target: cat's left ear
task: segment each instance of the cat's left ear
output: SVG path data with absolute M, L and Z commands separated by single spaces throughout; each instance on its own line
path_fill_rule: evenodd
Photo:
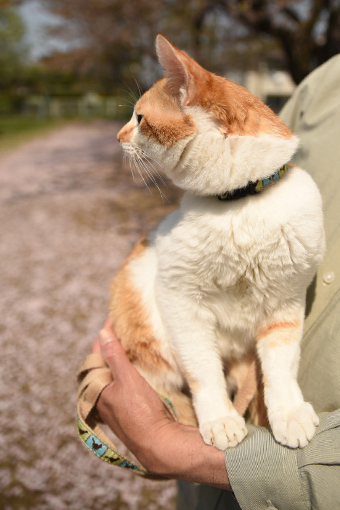
M 199 89 L 206 80 L 209 73 L 198 64 L 184 52 L 173 45 L 163 36 L 159 34 L 156 39 L 156 48 L 158 59 L 164 70 L 164 74 L 170 87 L 174 93 L 180 93 L 183 105 L 193 105 L 197 101 Z

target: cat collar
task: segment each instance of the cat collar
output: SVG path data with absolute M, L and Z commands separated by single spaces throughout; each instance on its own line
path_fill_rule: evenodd
M 236 200 L 244 197 L 248 195 L 254 195 L 260 192 L 273 184 L 281 178 L 288 172 L 289 168 L 289 164 L 284 164 L 280 169 L 276 170 L 272 175 L 266 178 L 258 180 L 254 182 L 249 181 L 247 185 L 243 187 L 227 192 L 217 195 L 218 200 L 224 201 L 229 200 Z

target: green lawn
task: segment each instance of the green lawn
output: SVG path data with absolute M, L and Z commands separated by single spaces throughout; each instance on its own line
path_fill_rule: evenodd
M 0 152 L 2 152 L 13 148 L 20 144 L 33 138 L 36 136 L 41 135 L 66 124 L 68 121 L 64 119 L 41 119 L 34 117 L 18 116 L 20 115 L 4 116 L 0 116 Z

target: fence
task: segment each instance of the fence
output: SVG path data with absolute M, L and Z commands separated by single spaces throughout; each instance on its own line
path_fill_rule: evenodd
M 0 103 L 0 114 L 5 115 L 20 114 L 43 119 L 52 117 L 57 118 L 79 117 L 86 118 L 98 117 L 111 118 L 126 118 L 130 113 L 129 108 L 120 108 L 118 105 L 122 103 L 122 99 L 114 96 L 102 96 L 96 93 L 88 93 L 82 96 L 61 96 L 39 95 L 32 95 L 24 97 L 2 97 Z

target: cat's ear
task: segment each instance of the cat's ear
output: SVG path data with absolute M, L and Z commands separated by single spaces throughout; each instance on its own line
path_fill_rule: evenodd
M 165 77 L 170 87 L 174 93 L 180 93 L 183 105 L 190 105 L 195 104 L 199 87 L 198 84 L 202 85 L 202 81 L 206 81 L 207 71 L 205 70 L 184 52 L 180 50 L 173 45 L 163 36 L 159 34 L 156 39 L 156 49 L 159 62 L 163 68 Z

